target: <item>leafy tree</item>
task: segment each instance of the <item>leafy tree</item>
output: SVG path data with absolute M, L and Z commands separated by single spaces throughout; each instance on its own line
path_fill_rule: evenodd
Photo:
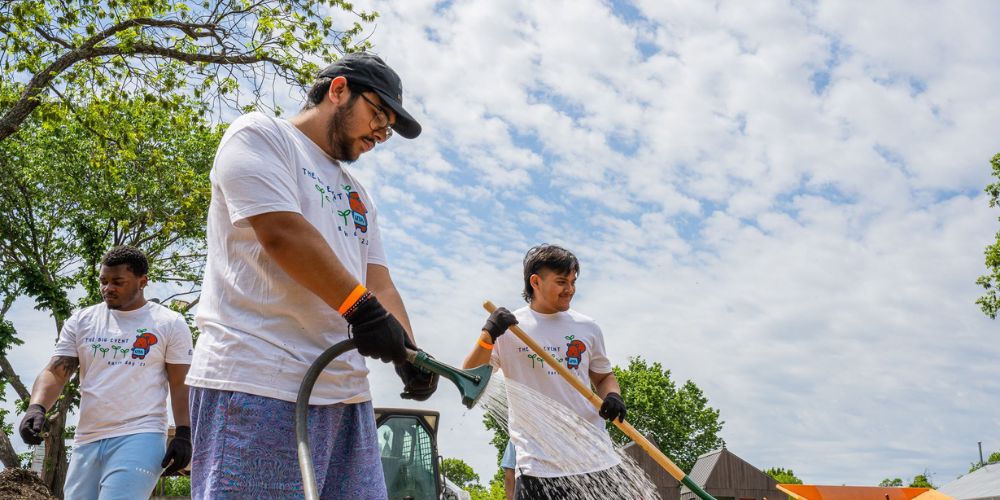
M 613 367 L 613 371 L 622 389 L 622 395 L 628 409 L 628 421 L 643 435 L 651 435 L 663 453 L 684 470 L 691 470 L 700 455 L 724 446 L 724 440 L 719 436 L 724 422 L 719 419 L 719 411 L 710 407 L 700 388 L 689 380 L 679 389 L 671 379 L 669 370 L 664 369 L 659 362 L 649 364 L 640 357 L 630 358 L 628 368 Z M 612 440 L 621 445 L 627 443 L 630 439 L 616 427 L 609 423 Z
M 998 311 L 1000 311 L 1000 295 L 997 290 L 1000 286 L 1000 230 L 995 235 L 996 241 L 985 248 L 985 263 L 988 273 L 978 278 L 977 283 L 985 289 L 985 294 L 978 298 L 976 302 L 984 313 L 992 319 L 996 319 Z M 1000 152 L 991 159 L 992 175 L 999 180 L 987 186 L 985 190 L 989 197 L 989 207 L 994 208 L 1000 206 Z
M 472 467 L 460 459 L 454 458 L 445 458 L 442 462 L 442 472 L 446 478 L 464 489 L 466 487 L 473 484 L 478 484 L 480 479 L 478 474 L 475 473 Z
M 170 477 L 161 478 L 162 484 L 162 495 L 169 497 L 190 497 L 191 493 L 191 478 L 188 476 L 174 476 Z
M 788 469 L 773 467 L 764 471 L 764 472 L 776 480 L 780 484 L 803 484 L 803 481 L 795 475 L 792 469 Z
M 991 453 L 986 461 L 986 464 L 1000 463 L 1000 451 Z M 985 465 L 978 462 L 970 464 L 970 468 L 969 471 L 970 473 L 981 468 Z
M 925 473 L 916 475 L 910 483 L 908 487 L 929 488 L 937 488 L 929 481 L 928 476 L 926 470 Z
M 480 478 L 469 465 L 460 459 L 450 458 L 445 458 L 442 462 L 442 472 L 446 478 L 460 487 L 464 490 L 470 493 L 473 500 L 505 500 L 505 496 L 503 486 L 503 476 L 501 472 L 490 481 L 489 487 L 485 487 L 479 484 Z
M 903 482 L 901 478 L 897 478 L 891 479 L 887 478 L 882 480 L 879 484 L 880 487 L 903 487 Z
M 332 61 L 338 52 L 368 48 L 369 41 L 354 42 L 366 23 L 374 21 L 376 13 L 354 12 L 347 0 L 208 0 L 200 1 L 148 0 L 65 1 L 49 0 L 4 0 L 0 8 L 0 81 L 26 82 L 18 87 L 18 97 L 0 106 L 0 142 L 9 136 L 42 104 L 44 95 L 58 95 L 67 104 L 96 95 L 104 97 L 141 93 L 145 99 L 171 105 L 180 96 L 192 95 L 201 101 L 240 106 L 248 95 L 255 104 L 276 77 L 292 84 L 302 84 L 312 79 L 318 67 L 314 60 Z M 354 19 L 339 31 L 325 11 L 342 11 Z
M 485 412 L 483 419 L 483 424 L 487 430 L 493 431 L 493 436 L 489 442 L 497 450 L 496 455 L 496 460 L 498 467 L 501 460 L 509 439 L 508 431 L 505 424 L 498 422 L 489 412 Z
M 464 489 L 469 492 L 472 500 L 506 500 L 505 492 L 502 481 L 499 482 L 495 481 L 491 481 L 488 488 L 486 488 L 477 484 Z
M 150 258 L 152 280 L 177 284 L 179 296 L 197 293 L 204 250 L 204 227 L 210 190 L 207 174 L 221 131 L 201 119 L 203 108 L 179 99 L 169 108 L 154 100 L 117 98 L 81 101 L 70 108 L 63 102 L 45 102 L 38 108 L 40 112 L 24 121 L 17 133 L 0 143 L 0 228 L 0 284 L 8 282 L 3 301 L 22 296 L 33 298 L 37 309 L 49 311 L 53 315 L 56 336 L 74 307 L 67 294 L 81 283 L 86 294 L 79 305 L 89 305 L 100 300 L 96 277 L 100 257 L 112 245 L 129 244 L 142 248 Z M 62 432 L 67 412 L 79 403 L 75 377 L 50 413 L 44 479 L 52 492 L 60 496 L 66 469 L 66 448 Z M 25 404 L 30 395 L 6 358 L 6 352 L 0 352 L 0 371 Z M 2 451 L 9 437 L 0 435 L 0 454 L 6 466 L 9 459 Z M 0 85 L 0 100 L 13 94 L 11 87 Z M 18 339 L 11 324 L 6 338 Z M 58 116 L 57 120 L 40 118 Z

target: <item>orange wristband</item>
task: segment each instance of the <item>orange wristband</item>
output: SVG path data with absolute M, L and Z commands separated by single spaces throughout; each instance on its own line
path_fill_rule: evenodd
M 339 307 L 338 312 L 342 315 L 346 313 L 350 308 L 367 290 L 362 284 L 358 284 L 352 291 Z
M 483 348 L 488 350 L 492 350 L 495 346 L 492 344 L 486 343 L 485 341 L 480 338 L 478 341 L 479 345 Z

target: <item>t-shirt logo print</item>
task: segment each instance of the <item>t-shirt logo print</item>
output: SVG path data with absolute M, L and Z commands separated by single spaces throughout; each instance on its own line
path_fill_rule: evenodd
M 576 340 L 574 335 L 564 337 L 570 342 L 567 345 L 567 350 L 566 363 L 568 368 L 573 369 L 578 369 L 583 354 L 587 349 L 585 344 L 580 340 Z
M 137 329 L 137 338 L 133 344 L 132 349 L 132 359 L 144 359 L 146 355 L 148 355 L 153 345 L 158 344 L 158 338 L 151 332 L 144 328 Z
M 351 191 L 351 186 L 344 186 L 348 192 L 348 197 L 351 213 L 354 223 L 355 228 L 363 233 L 367 233 L 368 224 L 366 216 L 368 210 L 362 201 L 358 192 Z

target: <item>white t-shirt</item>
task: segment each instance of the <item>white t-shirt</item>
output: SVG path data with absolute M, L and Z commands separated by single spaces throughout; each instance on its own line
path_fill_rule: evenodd
M 590 318 L 573 310 L 552 314 L 539 313 L 526 306 L 513 312 L 520 327 L 548 353 L 562 363 L 587 386 L 591 386 L 590 371 L 597 373 L 610 373 L 613 367 L 607 358 L 603 335 L 598 325 Z M 503 372 L 505 378 L 516 382 L 548 397 L 574 412 L 606 436 L 605 422 L 590 402 L 516 336 L 508 332 L 498 338 L 489 363 Z M 537 442 L 546 436 L 531 436 L 526 426 L 520 425 L 520 420 L 528 417 L 523 409 L 526 403 L 519 403 L 515 394 L 508 391 L 509 416 L 508 423 L 510 437 L 516 449 L 516 464 L 521 473 L 538 477 L 556 477 L 604 470 L 619 463 L 617 456 L 591 457 L 588 461 L 575 464 L 546 450 L 550 446 L 539 446 Z M 575 466 L 585 468 L 581 470 L 571 470 Z
M 77 357 L 80 364 L 80 417 L 74 441 L 79 445 L 103 439 L 145 432 L 166 433 L 167 425 L 166 401 L 170 391 L 165 364 L 191 364 L 192 340 L 191 332 L 182 315 L 154 302 L 148 302 L 141 308 L 131 311 L 110 310 L 103 302 L 78 311 L 64 323 L 53 355 Z
M 309 366 L 325 349 L 347 338 L 348 323 L 332 307 L 294 280 L 265 253 L 247 219 L 252 216 L 273 212 L 294 212 L 300 214 L 319 231 L 346 269 L 364 284 L 368 264 L 386 265 L 374 203 L 359 182 L 291 123 L 252 112 L 235 120 L 222 138 L 210 176 L 212 189 L 207 228 L 208 254 L 201 299 L 195 320 L 201 332 L 187 381 L 190 386 L 243 392 L 288 401 L 295 401 L 299 385 Z M 353 349 L 335 359 L 318 378 L 309 404 L 330 404 L 371 400 L 364 359 Z

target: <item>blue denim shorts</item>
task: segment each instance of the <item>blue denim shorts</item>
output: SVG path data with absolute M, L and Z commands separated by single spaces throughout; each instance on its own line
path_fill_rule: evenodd
M 304 497 L 304 493 L 298 461 L 295 431 L 295 403 L 244 393 L 194 387 L 189 391 L 193 436 L 192 499 L 262 498 L 273 499 Z M 323 499 L 381 500 L 387 497 L 371 403 L 309 406 L 309 442 L 313 458 L 318 491 Z

